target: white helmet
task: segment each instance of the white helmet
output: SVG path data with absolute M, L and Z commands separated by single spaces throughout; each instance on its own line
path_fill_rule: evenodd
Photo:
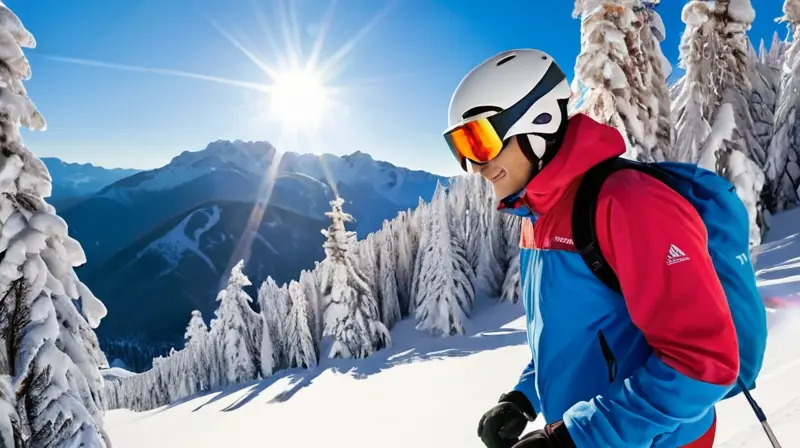
M 477 119 L 497 115 L 497 120 L 506 124 L 494 127 L 498 138 L 504 142 L 515 135 L 527 135 L 519 140 L 524 153 L 540 169 L 551 160 L 563 140 L 567 121 L 567 104 L 571 94 L 570 86 L 563 72 L 549 55 L 534 49 L 516 49 L 498 54 L 484 61 L 469 72 L 460 83 L 453 94 L 449 107 L 448 129 L 450 130 Z

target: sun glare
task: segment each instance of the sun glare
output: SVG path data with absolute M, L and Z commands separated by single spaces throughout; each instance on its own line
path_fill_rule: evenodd
M 269 102 L 270 112 L 273 118 L 292 129 L 316 129 L 322 120 L 330 101 L 329 93 L 321 81 L 319 76 L 309 70 L 293 70 L 276 74 L 269 89 Z

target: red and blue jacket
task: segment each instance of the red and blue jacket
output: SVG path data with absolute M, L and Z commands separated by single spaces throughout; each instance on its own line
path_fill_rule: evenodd
M 518 195 L 512 206 L 502 204 L 499 209 L 526 217 L 523 221 L 521 243 L 522 294 L 526 312 L 528 341 L 533 356 L 516 386 L 548 422 L 563 420 L 577 447 L 681 447 L 699 438 L 713 426 L 715 404 L 734 386 L 738 373 L 738 346 L 731 313 L 708 251 L 706 229 L 694 207 L 677 193 L 655 179 L 637 171 L 623 170 L 609 176 L 599 194 L 596 220 L 599 248 L 619 278 L 622 294 L 614 293 L 594 276 L 575 249 L 571 233 L 571 216 L 576 189 L 584 172 L 601 161 L 624 153 L 626 147 L 618 131 L 580 114 L 570 118 L 565 139 L 556 156 Z

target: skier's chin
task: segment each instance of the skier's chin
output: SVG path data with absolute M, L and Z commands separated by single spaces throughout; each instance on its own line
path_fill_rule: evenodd
M 492 184 L 496 199 L 501 200 L 517 193 L 525 187 L 525 182 L 516 182 L 514 176 L 512 176 L 504 169 L 502 169 L 502 174 L 499 174 L 494 180 L 490 180 Z

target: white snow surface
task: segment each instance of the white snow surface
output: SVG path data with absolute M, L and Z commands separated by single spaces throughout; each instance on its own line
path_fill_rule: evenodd
M 215 447 L 268 445 L 301 447 L 328 446 L 406 448 L 410 446 L 483 448 L 475 432 L 479 417 L 495 403 L 499 395 L 513 387 L 529 357 L 522 306 L 481 299 L 467 325 L 467 335 L 444 338 L 432 337 L 413 329 L 414 320 L 403 320 L 392 330 L 393 347 L 361 360 L 323 360 L 317 369 L 283 371 L 266 380 L 248 383 L 221 391 L 200 395 L 173 405 L 141 413 L 124 410 L 109 411 L 106 416 L 106 427 L 116 448 L 139 447 Z M 796 424 L 800 407 L 800 353 L 796 348 L 800 333 L 800 308 L 776 310 L 768 314 L 770 333 L 765 363 L 754 394 L 784 447 L 800 446 L 800 425 Z M 759 247 L 756 267 L 763 294 L 800 295 L 800 208 L 772 217 L 766 243 Z M 769 442 L 744 397 L 740 396 L 720 403 L 716 447 L 769 447 Z M 541 418 L 528 427 L 528 431 L 544 426 Z M 412 427 L 397 424 L 412 419 Z
M 171 264 L 161 272 L 160 277 L 172 271 L 181 260 L 185 252 L 193 252 L 205 262 L 214 273 L 218 272 L 212 261 L 200 248 L 200 239 L 203 234 L 212 228 L 219 222 L 221 211 L 217 205 L 196 210 L 187 216 L 164 236 L 152 242 L 138 253 L 132 262 L 137 260 L 148 252 L 153 251 L 159 253 Z M 196 214 L 205 214 L 206 220 L 203 226 L 194 230 L 193 235 L 187 235 L 186 226 Z
M 137 374 L 135 373 L 119 367 L 111 367 L 111 368 L 99 370 L 104 379 L 109 380 L 109 379 L 124 378 L 135 375 Z

